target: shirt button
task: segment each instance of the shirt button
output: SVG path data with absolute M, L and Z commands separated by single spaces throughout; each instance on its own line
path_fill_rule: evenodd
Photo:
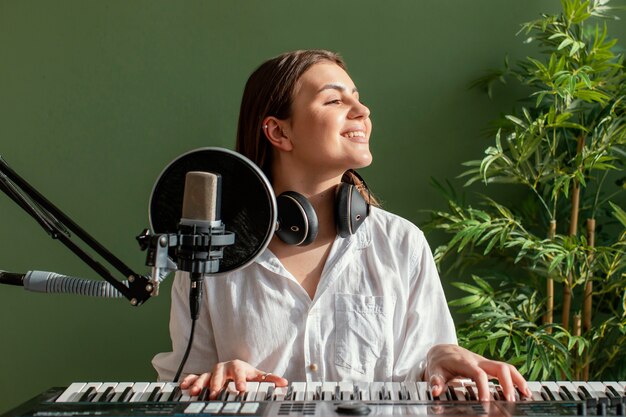
M 309 365 L 309 369 L 313 372 L 317 372 L 318 368 L 318 365 L 314 363 L 313 363 Z

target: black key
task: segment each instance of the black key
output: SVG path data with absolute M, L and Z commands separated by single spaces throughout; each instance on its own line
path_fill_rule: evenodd
M 564 400 L 575 401 L 577 400 L 566 386 L 561 386 L 560 389 L 560 393 Z
M 621 401 L 621 396 L 613 386 L 607 385 L 607 389 L 606 393 L 609 398 L 611 403 L 610 405 L 613 406 L 617 406 Z
M 128 387 L 124 389 L 119 397 L 116 402 L 128 402 L 128 401 L 132 396 L 134 393 L 134 391 L 132 387 Z
M 399 394 L 399 399 L 402 400 L 410 400 L 408 391 L 407 390 L 405 385 L 402 385 Z
M 362 399 L 360 390 L 358 385 L 355 384 L 353 387 L 353 398 L 356 400 L 360 400 Z
M 181 386 L 176 386 L 169 396 L 168 401 L 176 402 L 179 401 L 182 396 L 182 389 L 179 387 Z
M 469 398 L 472 401 L 478 401 L 478 398 L 475 391 L 473 386 L 468 385 L 468 386 L 465 387 L 467 391 Z
M 505 401 L 507 401 L 506 396 L 505 396 L 501 386 L 499 385 L 497 385 L 495 390 L 497 395 L 497 396 L 496 400 Z M 496 397 L 496 395 L 493 396 Z
M 542 385 L 542 390 L 541 394 L 545 401 L 556 401 L 556 399 L 553 395 L 551 391 L 547 387 L 543 386 Z
M 208 399 L 209 394 L 209 390 L 207 386 L 204 386 L 198 396 L 198 401 L 204 401 Z
M 78 402 L 91 402 L 91 401 L 95 396 L 97 394 L 97 390 L 93 386 L 89 388 L 79 397 Z
M 105 389 L 105 390 L 100 397 L 98 401 L 101 402 L 110 402 L 114 395 L 115 394 L 114 387 L 111 386 Z
M 291 401 L 293 398 L 295 394 L 294 390 L 293 385 L 290 385 L 287 390 L 284 400 L 289 401 Z
M 274 390 L 275 390 L 274 386 L 269 386 L 268 389 L 265 399 L 267 401 L 273 401 L 274 399 Z
M 161 388 L 157 387 L 155 387 L 150 394 L 150 395 L 147 400 L 149 402 L 154 402 L 158 401 L 162 393 L 161 390 Z
M 453 401 L 457 401 L 459 400 L 457 395 L 456 392 L 452 386 L 448 386 L 448 394 L 451 400 Z
M 597 403 L 597 401 L 589 392 L 585 386 L 580 386 L 579 388 L 579 392 L 582 398 L 586 401 L 587 405 L 591 407 L 595 407 Z
M 337 385 L 336 384 L 335 389 L 333 396 L 333 400 L 341 400 L 341 393 L 339 385 Z
M 220 391 L 217 397 L 217 400 L 220 401 L 225 401 L 227 397 L 228 393 L 227 385 L 225 385 Z

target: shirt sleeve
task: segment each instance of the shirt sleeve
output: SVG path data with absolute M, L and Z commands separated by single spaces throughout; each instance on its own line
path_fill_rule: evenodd
M 158 374 L 159 381 L 172 381 L 178 369 L 188 343 L 191 327 L 191 321 L 189 307 L 189 292 L 190 280 L 187 273 L 178 271 L 171 288 L 171 304 L 169 330 L 172 343 L 172 351 L 159 353 L 153 358 L 152 363 Z M 192 347 L 186 364 L 181 375 L 198 374 L 210 371 L 216 362 L 217 355 L 209 311 L 208 298 L 205 294 L 201 304 L 200 315 L 196 322 Z
M 410 282 L 406 316 L 406 329 L 399 353 L 395 362 L 393 380 L 419 381 L 426 365 L 426 357 L 431 347 L 438 344 L 457 344 L 455 328 L 446 300 L 431 250 L 422 232 L 418 231 L 418 244 L 409 264 L 409 278 Z

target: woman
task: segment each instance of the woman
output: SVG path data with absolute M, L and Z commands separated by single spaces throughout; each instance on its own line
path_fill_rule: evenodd
M 338 237 L 334 211 L 336 202 L 335 191 L 346 171 L 368 166 L 373 160 L 368 146 L 372 128 L 369 109 L 359 101 L 359 94 L 340 57 L 328 51 L 313 50 L 287 53 L 265 62 L 249 78 L 243 95 L 238 129 L 237 150 L 259 165 L 270 179 L 277 195 L 287 191 L 295 191 L 305 196 L 313 206 L 319 222 L 319 232 L 312 244 L 305 246 L 291 246 L 274 236 L 267 250 L 250 266 L 225 276 L 205 278 L 206 295 L 193 346 L 181 385 L 196 394 L 207 385 L 212 399 L 229 379 L 235 381 L 238 390 L 245 391 L 246 381 L 269 381 L 284 387 L 288 381 L 383 381 L 428 380 L 435 395 L 441 394 L 448 380 L 461 376 L 472 378 L 476 381 L 481 399 L 489 399 L 488 377 L 498 378 L 508 399 L 515 399 L 515 385 L 528 394 L 527 383 L 514 367 L 479 356 L 457 346 L 454 328 L 430 250 L 422 232 L 406 220 L 373 206 L 368 217 L 354 233 L 345 238 Z M 172 310 L 170 328 L 174 351 L 157 355 L 153 361 L 161 379 L 171 379 L 183 354 L 189 329 L 186 280 L 176 279 L 172 292 Z M 371 199 L 362 186 L 364 198 Z

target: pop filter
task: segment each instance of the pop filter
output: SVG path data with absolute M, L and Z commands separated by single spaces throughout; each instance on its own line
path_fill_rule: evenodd
M 154 234 L 176 233 L 181 219 L 186 174 L 190 171 L 199 171 L 210 172 L 221 175 L 221 219 L 227 231 L 235 233 L 235 244 L 224 247 L 224 256 L 220 263 L 218 273 L 230 272 L 247 266 L 267 247 L 274 233 L 277 217 L 276 200 L 270 182 L 257 165 L 239 153 L 222 148 L 208 147 L 190 151 L 178 157 L 165 168 L 156 181 L 150 198 L 149 217 L 151 229 Z

